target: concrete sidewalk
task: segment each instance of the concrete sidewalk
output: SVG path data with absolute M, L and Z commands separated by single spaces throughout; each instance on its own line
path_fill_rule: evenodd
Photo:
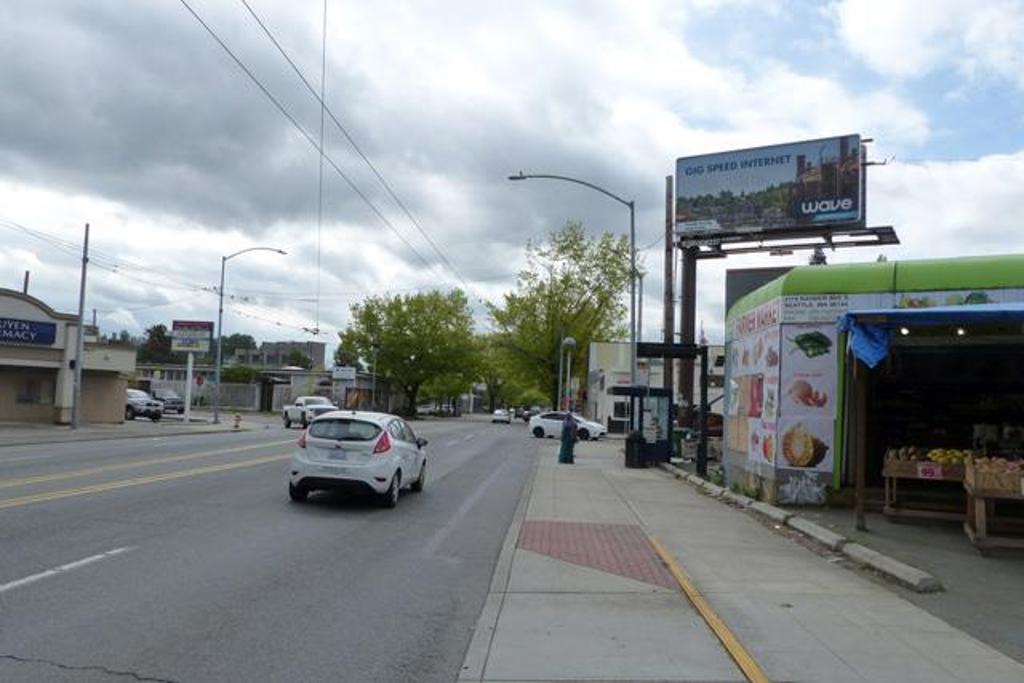
M 789 539 L 772 533 L 748 514 L 721 504 L 656 469 L 630 470 L 623 468 L 620 442 L 579 443 L 575 466 L 556 465 L 556 446 L 545 444 L 532 487 L 525 493 L 510 531 L 459 679 L 469 681 L 746 681 L 730 654 L 680 590 L 648 538 L 656 537 L 772 681 L 1024 682 L 1024 666 L 954 628 L 865 577 L 834 564 Z

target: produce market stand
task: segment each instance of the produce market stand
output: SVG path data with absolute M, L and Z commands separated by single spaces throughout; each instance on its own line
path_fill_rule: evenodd
M 882 473 L 884 478 L 884 501 L 883 514 L 891 519 L 914 518 L 961 522 L 965 520 L 966 505 L 961 505 L 958 510 L 948 506 L 911 506 L 900 502 L 898 494 L 899 490 L 898 483 L 900 479 L 923 481 L 964 482 L 965 468 L 963 464 L 942 464 L 929 461 L 898 461 L 890 460 L 885 462 Z
M 1001 519 L 995 515 L 995 502 L 1000 501 L 1024 501 L 1024 486 L 1020 476 L 995 478 L 975 471 L 973 467 L 968 466 L 964 481 L 965 489 L 967 493 L 967 516 L 964 522 L 964 530 L 971 542 L 984 554 L 992 548 L 1024 549 L 1024 536 L 996 535 L 989 535 L 989 523 L 993 522 L 1008 530 L 1024 531 L 1024 521 L 1017 519 Z M 999 488 L 987 488 L 994 485 Z

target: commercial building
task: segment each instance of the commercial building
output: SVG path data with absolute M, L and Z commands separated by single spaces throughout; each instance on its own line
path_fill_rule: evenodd
M 1024 454 L 1024 418 L 1021 410 L 1024 382 L 1024 255 L 999 256 L 800 267 L 741 298 L 730 308 L 726 321 L 725 467 L 727 483 L 762 492 L 765 498 L 787 504 L 821 504 L 829 491 L 858 484 L 862 495 L 881 498 L 888 515 L 909 516 L 900 498 L 926 509 L 929 518 L 944 514 L 963 521 L 972 460 L 984 453 L 983 465 L 997 459 L 1012 469 Z M 1022 500 L 1019 474 L 1006 491 Z
M 243 365 L 261 369 L 270 368 L 281 368 L 294 364 L 289 361 L 289 357 L 293 352 L 297 352 L 311 359 L 313 368 L 326 368 L 325 362 L 326 344 L 322 342 L 308 341 L 284 341 L 280 342 L 263 342 L 258 349 L 237 349 L 231 362 L 236 365 Z
M 625 433 L 629 422 L 629 399 L 625 396 L 612 395 L 611 387 L 630 385 L 630 345 L 626 342 L 591 342 L 588 352 L 588 370 L 586 378 L 586 399 L 583 403 L 583 416 L 606 425 L 610 433 Z M 712 406 L 712 411 L 721 410 L 720 401 L 724 379 L 725 362 L 724 347 L 720 345 L 711 345 L 708 352 L 709 362 L 709 382 L 708 399 Z M 656 387 L 663 387 L 664 361 L 660 358 L 639 358 L 638 363 L 638 384 Z M 700 359 L 694 360 L 694 395 L 699 396 Z M 673 403 L 679 405 L 681 394 L 677 386 Z
M 73 400 L 75 351 L 78 335 L 77 316 L 56 312 L 45 303 L 25 293 L 0 288 L 0 420 L 65 424 L 70 422 Z M 86 422 L 117 423 L 123 420 L 125 412 L 125 392 L 130 374 L 135 370 L 136 350 L 97 343 L 95 330 L 86 325 L 82 368 L 81 419 Z

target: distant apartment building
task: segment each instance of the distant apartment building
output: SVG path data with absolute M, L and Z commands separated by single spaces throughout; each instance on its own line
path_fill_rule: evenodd
M 311 359 L 314 368 L 326 368 L 325 360 L 326 344 L 322 342 L 308 341 L 283 341 L 281 342 L 263 342 L 258 349 L 237 349 L 232 360 L 233 364 L 267 369 L 284 367 L 293 364 L 289 361 L 289 357 L 295 350 Z

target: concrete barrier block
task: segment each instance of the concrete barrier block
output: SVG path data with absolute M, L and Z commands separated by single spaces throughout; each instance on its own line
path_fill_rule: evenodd
M 768 518 L 781 524 L 785 524 L 788 519 L 793 516 L 793 513 L 763 502 L 755 502 L 748 507 L 752 510 Z
M 857 543 L 847 543 L 842 547 L 841 552 L 852 560 L 877 571 L 907 586 L 916 592 L 927 593 L 943 590 L 942 584 L 932 575 Z
M 786 520 L 786 525 L 800 532 L 834 551 L 840 550 L 842 546 L 849 542 L 849 539 L 826 528 L 818 524 L 797 515 L 795 515 Z

